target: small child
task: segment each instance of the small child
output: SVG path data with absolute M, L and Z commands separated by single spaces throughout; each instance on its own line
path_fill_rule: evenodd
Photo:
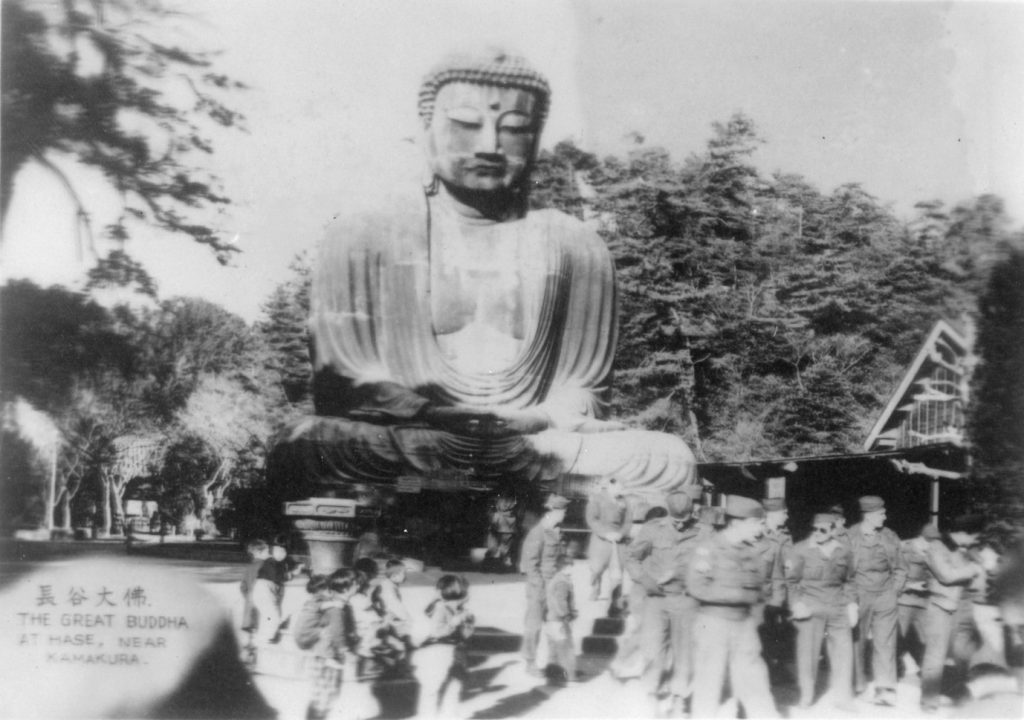
M 371 597 L 374 605 L 383 617 L 386 634 L 384 640 L 393 651 L 397 661 L 395 669 L 400 673 L 408 673 L 412 671 L 408 661 L 413 648 L 411 637 L 412 627 L 411 617 L 401 598 L 400 586 L 406 581 L 407 569 L 402 560 L 388 560 L 385 569 L 385 575 L 373 592 Z
M 381 662 L 388 665 L 388 654 L 384 644 L 383 638 L 386 633 L 385 623 L 380 610 L 372 601 L 377 585 L 378 566 L 375 560 L 368 558 L 360 558 L 354 565 L 357 579 L 358 589 L 350 601 L 350 605 L 357 635 L 359 639 L 358 655 L 363 659 Z M 368 663 L 360 663 L 368 672 L 375 669 L 373 665 Z
M 467 671 L 466 642 L 473 633 L 475 625 L 474 615 L 464 607 L 468 598 L 468 585 L 464 578 L 446 573 L 438 581 L 436 587 L 438 597 L 429 604 L 426 611 L 429 626 L 417 652 L 415 673 L 420 686 L 417 717 L 456 717 L 456 710 Z
M 349 569 L 340 569 L 328 576 L 318 575 L 311 576 L 307 586 L 308 598 L 299 614 L 294 635 L 297 645 L 302 649 L 312 651 L 312 661 L 309 667 L 312 684 L 312 694 L 306 715 L 307 720 L 320 720 L 330 714 L 340 695 L 346 654 L 350 653 L 356 642 L 350 616 L 346 611 L 348 602 L 357 589 L 356 574 Z
M 243 599 L 243 605 L 241 623 L 241 629 L 247 636 L 244 645 L 243 661 L 249 664 L 255 663 L 255 635 L 259 626 L 259 614 L 253 600 L 254 590 L 259 573 L 264 563 L 270 556 L 270 550 L 268 544 L 263 539 L 252 539 L 246 545 L 246 550 L 250 560 L 240 583 L 240 589 Z
M 577 681 L 576 658 L 572 633 L 572 623 L 577 617 L 572 576 L 572 561 L 567 555 L 561 555 L 556 561 L 556 573 L 548 584 L 546 602 L 546 615 L 545 630 L 553 656 L 563 676 L 560 680 L 564 682 L 573 682 Z
M 274 598 L 279 618 L 279 622 L 274 636 L 269 642 L 279 642 L 281 630 L 288 626 L 291 617 L 284 617 L 283 611 L 286 583 L 294 577 L 287 549 L 287 539 L 279 535 L 271 544 L 271 559 L 265 562 L 264 573 L 274 584 L 275 597 Z
M 403 561 L 394 559 L 388 561 L 385 568 L 385 575 L 374 593 L 374 602 L 381 610 L 392 634 L 409 645 L 411 633 L 411 617 L 402 600 L 400 589 L 407 579 L 407 569 Z
M 267 548 L 266 552 L 261 554 L 264 559 L 258 570 L 252 589 L 252 602 L 258 616 L 258 624 L 254 640 L 257 648 L 275 642 L 281 623 L 281 608 L 286 576 L 286 567 L 274 557 L 273 552 L 264 541 L 263 546 Z

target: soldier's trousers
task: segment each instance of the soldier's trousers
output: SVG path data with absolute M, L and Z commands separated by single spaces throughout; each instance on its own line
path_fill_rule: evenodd
M 617 585 L 621 583 L 623 570 L 625 563 L 625 555 L 626 543 L 614 543 L 598 537 L 592 532 L 588 546 L 587 557 L 591 575 L 592 592 L 595 596 L 600 590 L 601 576 L 612 564 L 613 553 L 617 555 L 617 562 L 613 571 L 618 575 L 612 579 L 612 584 Z
M 692 674 L 692 630 L 697 604 L 695 600 L 684 593 L 663 596 L 649 596 L 644 599 L 641 629 L 641 644 L 644 663 L 643 684 L 648 693 L 657 694 L 663 692 L 666 680 L 670 694 L 685 697 L 690 693 Z
M 971 656 L 977 647 L 976 632 L 970 603 L 964 603 L 954 612 L 947 612 L 933 603 L 926 610 L 925 624 L 926 628 L 925 651 L 921 669 L 921 705 L 936 705 L 941 692 L 944 669 L 947 657 L 952 656 L 960 673 L 964 674 Z
M 892 590 L 872 591 L 859 590 L 858 594 L 859 616 L 857 631 L 855 637 L 855 689 L 857 693 L 863 692 L 868 683 L 867 670 L 867 653 L 871 651 L 871 661 L 872 675 L 876 689 L 888 689 L 895 690 L 897 683 L 896 660 L 896 652 L 898 632 L 896 595 Z
M 899 633 L 898 654 L 901 658 L 904 652 L 909 652 L 919 666 L 922 663 L 926 633 L 925 617 L 926 613 L 926 604 L 921 606 L 899 604 L 898 609 L 898 627 Z
M 762 650 L 755 622 L 750 618 L 734 619 L 699 610 L 695 615 L 693 632 L 694 644 L 693 699 L 691 705 L 691 717 L 707 718 L 716 716 L 722 699 L 723 690 L 727 677 L 733 694 L 742 705 L 746 717 L 761 718 L 778 718 L 769 684 L 767 669 L 761 654 Z
M 521 649 L 522 654 L 528 666 L 533 666 L 536 662 L 537 650 L 543 626 L 546 608 L 546 590 L 544 585 L 536 586 L 528 581 L 526 589 L 526 609 L 522 644 Z
M 812 616 L 804 620 L 794 621 L 797 631 L 797 665 L 798 681 L 802 703 L 809 704 L 814 702 L 815 687 L 819 669 L 822 642 L 826 642 L 830 669 L 830 690 L 835 701 L 844 702 L 851 699 L 853 675 L 853 653 L 852 630 L 847 617 L 845 605 L 816 608 Z

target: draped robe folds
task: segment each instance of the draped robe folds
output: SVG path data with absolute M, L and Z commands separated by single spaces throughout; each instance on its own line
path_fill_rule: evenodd
M 616 477 L 635 495 L 656 495 L 696 481 L 694 457 L 682 440 L 667 434 L 636 430 L 580 432 L 588 420 L 605 418 L 616 337 L 615 279 L 611 257 L 598 235 L 577 220 L 555 210 L 534 211 L 521 219 L 497 223 L 463 218 L 437 197 L 404 204 L 388 212 L 369 213 L 336 223 L 327 231 L 314 277 L 311 320 L 315 415 L 292 422 L 273 439 L 267 478 L 284 496 L 301 497 L 336 483 L 392 483 L 398 476 L 430 476 L 455 471 L 483 481 L 542 482 L 565 476 Z M 421 418 L 425 408 L 453 406 L 541 410 L 550 421 L 550 428 L 533 434 L 496 438 L 469 436 L 432 427 Z M 474 263 L 466 258 L 467 240 L 501 256 L 481 259 L 484 265 L 501 268 L 506 282 L 495 290 L 483 282 L 476 297 L 461 298 L 457 277 Z M 498 295 L 504 288 L 511 297 L 499 299 L 513 326 L 502 331 L 477 323 L 469 340 L 477 351 L 467 353 L 457 334 L 484 294 Z

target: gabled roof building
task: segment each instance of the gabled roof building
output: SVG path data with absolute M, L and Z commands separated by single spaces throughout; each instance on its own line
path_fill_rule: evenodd
M 855 514 L 858 495 L 875 494 L 883 496 L 890 507 L 889 524 L 901 532 L 911 532 L 922 519 L 952 512 L 963 503 L 969 458 L 964 435 L 969 382 L 974 361 L 970 339 L 946 321 L 936 322 L 867 436 L 861 453 L 770 459 L 746 462 L 701 463 L 700 478 L 713 484 L 716 494 L 736 493 L 754 497 L 786 496 L 796 528 L 808 524 L 813 511 L 839 503 Z
M 956 331 L 948 322 L 940 320 L 934 326 L 864 443 L 864 451 L 881 451 L 947 443 L 963 445 L 969 378 L 973 360 L 968 339 Z

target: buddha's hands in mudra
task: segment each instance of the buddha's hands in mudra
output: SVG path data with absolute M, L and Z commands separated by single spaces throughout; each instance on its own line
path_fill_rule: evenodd
M 494 407 L 445 406 L 447 407 L 428 407 L 423 412 L 422 419 L 435 428 L 463 435 L 498 438 L 537 433 L 552 427 L 551 417 L 542 410 L 537 408 L 517 409 Z M 625 429 L 624 425 L 618 422 L 600 420 L 592 418 L 582 418 L 580 423 L 573 425 L 572 431 L 586 433 L 616 431 Z
M 536 433 L 546 429 L 550 426 L 550 420 L 546 414 L 536 409 L 515 410 L 504 408 L 482 408 L 462 406 L 449 406 L 445 407 L 429 407 L 424 410 L 422 417 L 428 424 L 438 429 L 462 435 L 497 438 Z

